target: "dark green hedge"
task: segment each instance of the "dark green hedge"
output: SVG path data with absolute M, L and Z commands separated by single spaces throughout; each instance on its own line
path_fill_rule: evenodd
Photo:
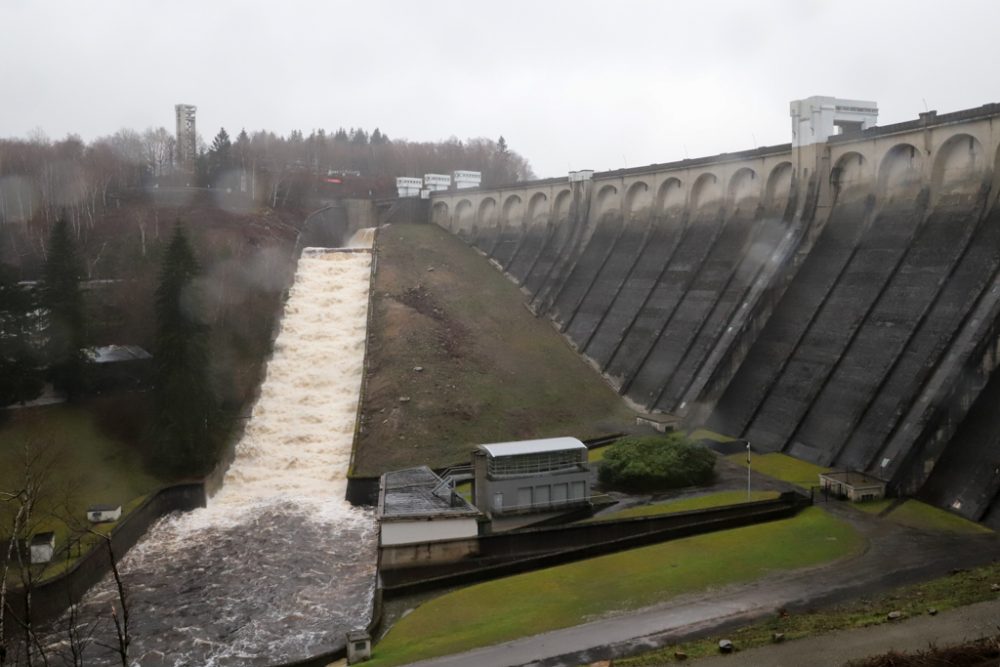
M 604 486 L 635 492 L 650 492 L 709 483 L 714 477 L 715 455 L 705 447 L 692 443 L 678 432 L 664 436 L 625 437 L 613 444 L 605 454 L 599 473 L 599 479 Z

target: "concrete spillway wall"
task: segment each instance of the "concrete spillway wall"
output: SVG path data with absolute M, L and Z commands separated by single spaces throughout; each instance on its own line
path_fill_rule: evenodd
M 981 520 L 1000 492 L 1000 473 L 969 477 L 962 468 L 1000 458 L 1000 438 L 955 438 L 996 369 L 1000 325 L 1000 210 L 996 164 L 1000 158 L 1000 105 L 992 105 L 947 115 L 923 114 L 919 120 L 837 136 L 823 143 L 797 147 L 786 145 L 706 158 L 596 174 L 583 180 L 551 179 L 496 188 L 433 194 L 430 219 L 478 248 L 523 289 L 529 308 L 550 320 L 619 391 L 644 409 L 681 415 L 688 421 L 749 438 L 757 450 L 785 452 L 824 465 L 867 470 L 906 492 L 933 488 L 936 502 Z

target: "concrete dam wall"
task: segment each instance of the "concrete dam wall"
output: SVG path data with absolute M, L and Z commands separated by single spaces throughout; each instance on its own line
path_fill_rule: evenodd
M 811 144 L 777 146 L 712 157 L 603 173 L 584 172 L 501 188 L 439 192 L 431 197 L 431 219 L 480 250 L 521 287 L 532 312 L 547 317 L 622 394 L 646 410 L 681 415 L 687 423 L 750 439 L 756 450 L 784 452 L 822 465 L 863 470 L 889 481 L 898 492 L 917 493 L 974 519 L 999 522 L 1000 463 L 999 380 L 991 382 L 1000 349 L 1000 211 L 997 176 L 1000 142 L 1000 104 L 948 114 L 927 113 L 912 122 L 848 131 Z

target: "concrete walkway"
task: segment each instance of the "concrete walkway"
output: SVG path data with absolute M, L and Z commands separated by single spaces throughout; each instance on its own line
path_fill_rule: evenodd
M 691 661 L 698 667 L 737 667 L 743 665 L 758 667 L 799 667 L 806 665 L 817 667 L 840 667 L 849 661 L 892 651 L 908 652 L 926 649 L 930 646 L 943 646 L 959 644 L 997 635 L 1000 631 L 1000 599 L 951 610 L 935 617 L 923 616 L 878 626 L 836 632 L 777 645 L 756 648 L 726 656 L 720 656 Z
M 947 574 L 954 568 L 979 566 L 1000 557 L 1000 540 L 995 535 L 947 536 L 902 528 L 837 503 L 821 506 L 854 526 L 870 543 L 862 555 L 821 567 L 774 575 L 751 583 L 675 598 L 661 605 L 460 654 L 413 663 L 422 667 L 457 667 L 467 665 L 479 667 L 511 667 L 524 665 L 575 666 L 599 660 L 650 650 L 688 638 L 731 629 L 774 614 L 779 609 L 800 610 L 884 591 L 891 588 Z M 753 664 L 741 661 L 729 664 Z

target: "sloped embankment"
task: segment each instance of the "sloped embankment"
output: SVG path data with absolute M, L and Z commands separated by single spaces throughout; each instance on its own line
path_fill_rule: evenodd
M 380 230 L 368 357 L 369 373 L 362 411 L 363 425 L 356 446 L 353 475 L 374 475 L 390 469 L 426 464 L 436 467 L 468 461 L 471 448 L 477 443 L 569 434 L 585 438 L 633 428 L 634 416 L 621 399 L 566 343 L 547 320 L 534 318 L 524 306 L 522 293 L 480 255 L 452 235 L 434 225 L 394 225 Z

